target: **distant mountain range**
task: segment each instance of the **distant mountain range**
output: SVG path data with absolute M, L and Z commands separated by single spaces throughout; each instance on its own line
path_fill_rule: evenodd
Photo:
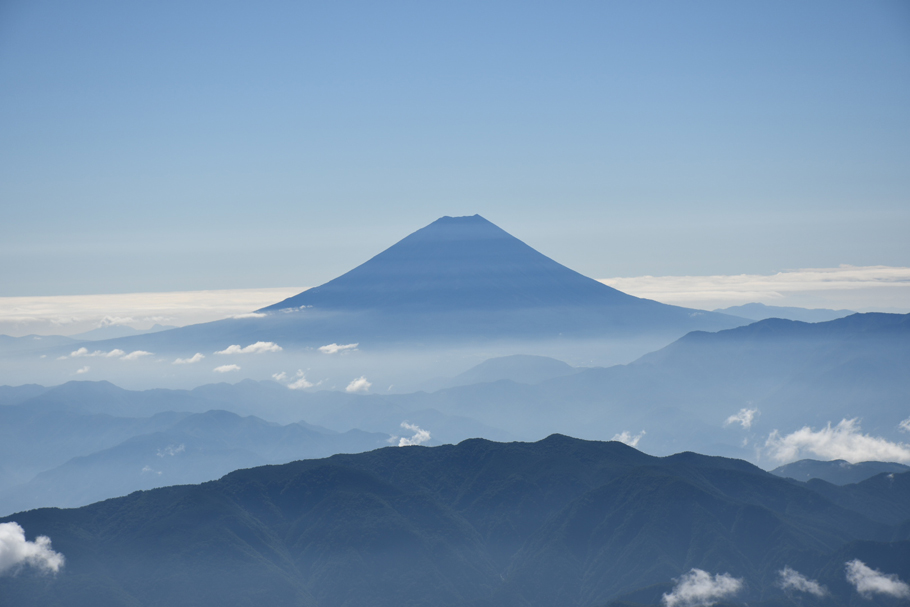
M 386 439 L 411 435 L 401 424 L 415 425 L 431 434 L 430 442 L 452 443 L 473 437 L 501 440 L 536 440 L 552 431 L 603 441 L 623 434 L 650 453 L 662 455 L 687 449 L 748 459 L 769 467 L 777 463 L 766 444 L 773 430 L 784 436 L 806 426 L 819 432 L 843 419 L 859 418 L 864 433 L 898 443 L 907 440 L 898 425 L 909 416 L 906 405 L 910 400 L 910 315 L 859 314 L 818 325 L 773 319 L 717 333 L 693 333 L 633 363 L 606 368 L 576 368 L 551 358 L 521 355 L 490 359 L 455 377 L 437 381 L 442 390 L 404 394 L 365 394 L 317 390 L 293 390 L 272 380 L 204 385 L 192 390 L 125 390 L 106 382 L 71 382 L 51 388 L 33 385 L 0 388 L 0 507 L 6 494 L 37 495 L 28 505 L 76 504 L 63 482 L 57 501 L 47 501 L 52 493 L 24 488 L 39 475 L 62 474 L 80 458 L 81 466 L 97 466 L 131 444 L 137 449 L 154 434 L 163 444 L 143 451 L 154 462 L 156 449 L 189 441 L 166 437 L 186 415 L 221 410 L 282 424 L 273 431 L 304 421 L 338 433 L 361 430 Z M 121 480 L 97 484 L 97 500 L 148 485 L 127 467 Z M 258 447 L 247 449 L 264 459 L 246 459 L 241 466 L 277 461 L 265 457 L 271 435 L 265 433 Z M 320 452 L 309 451 L 302 441 L 297 457 L 324 455 L 347 448 L 331 442 Z M 839 483 L 834 477 L 817 472 L 785 474 L 803 480 L 816 477 Z M 228 470 L 213 464 L 205 473 L 212 479 Z M 376 447 L 376 437 L 357 445 L 360 450 Z M 205 440 L 224 440 L 215 429 Z M 204 480 L 204 476 L 187 476 L 187 480 Z M 817 455 L 805 450 L 798 458 Z
M 759 303 L 750 303 L 713 310 L 717 312 L 732 315 L 756 321 L 771 318 L 775 318 L 815 323 L 833 320 L 856 313 L 850 310 L 812 309 L 793 307 L 771 306 Z
M 888 474 L 910 472 L 910 467 L 896 462 L 889 462 L 871 461 L 852 463 L 842 460 L 823 461 L 808 459 L 804 459 L 775 468 L 770 473 L 783 477 L 804 481 L 808 481 L 812 479 L 820 479 L 829 483 L 840 486 L 861 482 L 879 474 Z
M 774 606 L 793 605 L 898 605 L 902 599 L 882 593 L 861 595 L 845 575 L 845 564 L 856 561 L 869 571 L 910 581 L 910 474 L 881 475 L 847 487 L 782 479 L 742 461 L 684 453 L 657 459 L 617 442 L 589 442 L 556 435 L 536 443 L 495 443 L 474 438 L 455 446 L 387 448 L 367 453 L 236 471 L 213 483 L 154 489 L 72 510 L 38 509 L 0 519 L 21 525 L 29 538 L 43 534 L 67 560 L 56 576 L 41 575 L 29 568 L 0 579 L 0 594 L 6 604 L 22 606 L 296 605 L 329 607 L 346 605 L 523 606 L 601 607 L 607 605 L 655 605 L 679 589 L 681 577 L 700 569 L 709 578 L 726 575 L 730 582 L 720 604 Z M 780 587 L 783 574 L 802 576 L 803 586 Z M 811 581 L 823 596 L 823 603 L 806 589 Z

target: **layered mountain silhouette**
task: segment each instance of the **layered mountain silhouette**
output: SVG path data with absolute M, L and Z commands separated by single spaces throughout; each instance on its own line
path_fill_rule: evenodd
M 650 336 L 656 348 L 693 330 L 717 330 L 747 324 L 747 320 L 729 315 L 677 307 L 628 295 L 569 269 L 542 254 L 480 216 L 467 217 L 444 217 L 421 229 L 342 276 L 259 311 L 252 317 L 231 319 L 105 342 L 113 347 L 145 348 L 158 352 L 183 344 L 214 345 L 265 340 L 283 344 L 320 345 L 331 342 L 354 342 L 371 345 L 392 343 L 429 344 L 436 342 L 508 339 L 548 339 Z
M 144 491 L 77 509 L 38 509 L 0 519 L 22 525 L 28 538 L 46 535 L 67 562 L 54 577 L 27 570 L 0 579 L 3 604 L 55 606 L 293 605 L 330 607 L 347 605 L 522 606 L 602 607 L 623 598 L 626 604 L 659 605 L 680 576 L 696 568 L 715 574 L 726 573 L 742 582 L 730 604 L 774 606 L 817 603 L 811 594 L 796 595 L 779 587 L 779 572 L 788 567 L 828 588 L 824 605 L 870 605 L 845 579 L 844 564 L 854 558 L 883 573 L 910 580 L 910 474 L 881 475 L 848 488 L 779 478 L 742 461 L 683 453 L 660 459 L 615 442 L 590 442 L 555 435 L 535 443 L 495 443 L 478 439 L 437 447 L 399 447 L 238 471 L 214 482 Z M 877 605 L 901 604 L 880 594 L 873 596 Z

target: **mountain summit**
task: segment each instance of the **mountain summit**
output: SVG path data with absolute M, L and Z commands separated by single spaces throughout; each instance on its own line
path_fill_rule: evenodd
M 428 310 L 500 310 L 528 308 L 603 305 L 631 305 L 640 300 L 582 275 L 550 259 L 479 215 L 461 217 L 443 217 L 415 232 L 356 268 L 329 282 L 261 310 L 265 312 L 307 306 L 324 309 L 351 310 L 423 311 Z

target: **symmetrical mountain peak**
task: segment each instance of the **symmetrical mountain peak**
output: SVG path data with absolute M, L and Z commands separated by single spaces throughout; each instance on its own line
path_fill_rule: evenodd
M 536 308 L 542 307 L 629 303 L 638 300 L 584 276 L 550 259 L 479 215 L 461 217 L 443 217 L 413 233 L 361 265 L 336 279 L 264 309 L 268 311 L 305 306 L 336 309 L 379 309 L 416 310 Z

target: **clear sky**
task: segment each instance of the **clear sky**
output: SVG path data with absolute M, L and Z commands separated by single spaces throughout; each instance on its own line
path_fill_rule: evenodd
M 590 276 L 769 274 L 787 269 L 910 264 L 910 3 L 902 1 L 702 2 L 122 2 L 6 0 L 0 2 L 0 296 L 18 296 L 308 286 L 330 279 L 440 216 L 479 213 L 546 254 Z

